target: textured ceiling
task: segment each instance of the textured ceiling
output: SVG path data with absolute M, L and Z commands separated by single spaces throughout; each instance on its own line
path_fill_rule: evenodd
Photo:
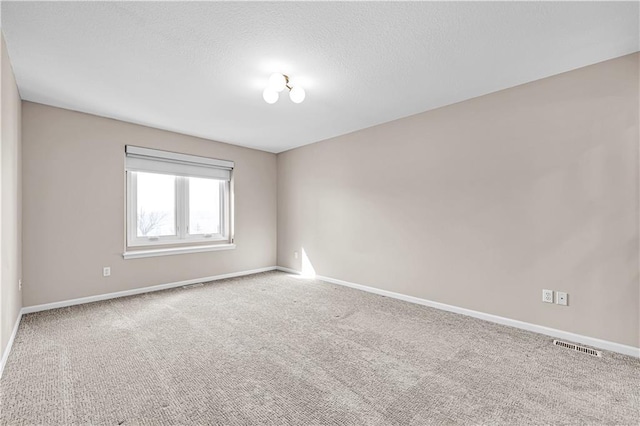
M 414 2 L 328 3 L 60 2 L 2 2 L 2 27 L 23 99 L 273 152 L 282 151 L 637 51 L 639 47 L 639 3 L 547 2 L 519 3 Z M 286 96 L 272 106 L 263 102 L 261 93 L 271 71 L 285 72 L 301 83 L 308 93 L 305 102 L 296 106 Z

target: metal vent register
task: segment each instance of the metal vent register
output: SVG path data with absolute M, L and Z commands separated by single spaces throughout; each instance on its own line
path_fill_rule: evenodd
M 553 340 L 553 345 L 559 346 L 579 352 L 598 357 L 602 357 L 601 352 L 587 347 L 574 344 L 558 340 Z
M 190 289 L 199 287 L 203 287 L 204 285 L 204 283 L 194 283 L 196 284 L 191 284 L 183 286 L 182 285 L 182 289 Z

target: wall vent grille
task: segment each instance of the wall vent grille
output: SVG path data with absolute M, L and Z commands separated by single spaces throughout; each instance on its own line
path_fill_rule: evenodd
M 598 357 L 602 357 L 601 352 L 587 347 L 574 344 L 558 340 L 554 340 L 553 343 L 554 345 L 559 346 L 579 352 Z

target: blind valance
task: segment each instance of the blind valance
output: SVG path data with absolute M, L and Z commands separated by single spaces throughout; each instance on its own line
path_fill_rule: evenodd
M 231 178 L 231 173 L 234 167 L 234 161 L 223 160 L 145 148 L 127 145 L 126 148 L 126 171 L 133 171 L 160 173 L 184 176 L 211 178 L 229 181 Z

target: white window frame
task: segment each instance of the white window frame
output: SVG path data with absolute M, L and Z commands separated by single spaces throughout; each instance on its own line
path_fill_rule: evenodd
M 231 248 L 235 248 L 233 232 L 233 162 L 210 159 L 128 146 L 127 153 L 132 152 L 152 155 L 157 154 L 160 159 L 167 158 L 172 162 L 173 158 L 187 162 L 203 160 L 203 164 L 220 163 L 226 166 L 231 165 L 226 178 L 222 178 L 185 174 L 169 172 L 138 169 L 126 170 L 126 197 L 125 215 L 126 237 L 125 258 L 144 257 L 153 255 L 153 249 L 157 247 L 158 255 L 175 254 L 203 251 Z M 141 237 L 137 235 L 138 224 L 137 205 L 137 172 L 163 174 L 175 177 L 174 199 L 175 203 L 175 235 L 167 236 Z M 215 234 L 189 234 L 189 178 L 204 178 L 218 181 L 220 186 L 220 232 Z M 143 251 L 131 252 L 127 249 L 147 249 L 144 256 L 135 255 L 136 252 L 142 255 Z M 163 246 L 175 246 L 175 248 L 163 248 Z M 191 246 L 194 250 L 188 251 Z

